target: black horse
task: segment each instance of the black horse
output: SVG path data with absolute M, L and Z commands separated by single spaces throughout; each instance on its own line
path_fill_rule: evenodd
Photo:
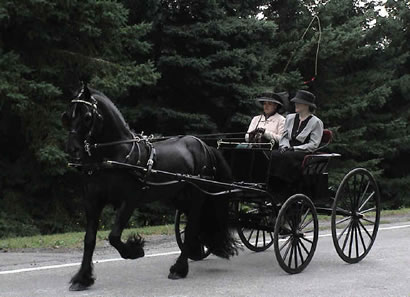
M 70 290 L 83 290 L 94 284 L 92 258 L 95 247 L 99 219 L 104 206 L 111 204 L 117 210 L 115 222 L 109 235 L 109 241 L 125 259 L 134 259 L 144 256 L 143 246 L 145 242 L 138 236 L 131 236 L 126 243 L 121 241 L 121 235 L 135 208 L 144 203 L 156 200 L 160 200 L 181 210 L 187 215 L 185 241 L 180 255 L 175 264 L 171 266 L 168 278 L 173 279 L 185 278 L 188 273 L 188 257 L 195 258 L 201 251 L 201 244 L 205 245 L 212 253 L 220 257 L 229 258 L 237 253 L 236 242 L 229 231 L 228 220 L 228 199 L 225 195 L 214 197 L 204 194 L 203 185 L 199 188 L 189 183 L 177 182 L 166 175 L 150 173 L 150 169 L 213 178 L 218 181 L 229 182 L 231 178 L 230 168 L 217 150 L 204 144 L 201 140 L 192 136 L 183 136 L 152 143 L 145 138 L 134 134 L 129 128 L 120 112 L 110 100 L 102 93 L 84 86 L 75 99 L 71 101 L 66 112 L 62 116 L 62 121 L 69 134 L 66 148 L 70 158 L 81 166 L 84 183 L 85 204 L 87 224 L 84 242 L 84 251 L 81 267 L 71 280 Z M 103 166 L 105 159 L 145 167 L 146 171 Z

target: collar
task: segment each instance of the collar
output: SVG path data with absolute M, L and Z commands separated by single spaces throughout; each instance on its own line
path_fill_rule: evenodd
M 267 114 L 263 113 L 262 117 L 263 115 L 266 121 L 267 120 L 271 117 L 275 115 L 276 115 L 277 112 L 275 110 L 275 112 L 271 114 Z

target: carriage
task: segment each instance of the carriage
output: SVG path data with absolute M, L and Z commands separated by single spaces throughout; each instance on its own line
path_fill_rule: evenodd
M 369 252 L 376 238 L 380 220 L 380 196 L 377 184 L 372 174 L 364 168 L 355 168 L 346 174 L 337 189 L 329 188 L 328 179 L 329 164 L 335 159 L 341 157 L 341 154 L 322 152 L 332 142 L 332 131 L 324 129 L 320 147 L 314 152 L 306 155 L 301 165 L 302 179 L 292 193 L 280 193 L 270 186 L 270 173 L 271 163 L 270 154 L 274 148 L 271 143 L 238 143 L 238 138 L 218 139 L 217 144 L 218 149 L 222 150 L 230 165 L 235 181 L 230 187 L 237 192 L 231 198 L 230 219 L 243 245 L 254 252 L 263 252 L 273 245 L 277 261 L 287 273 L 294 274 L 302 271 L 312 259 L 317 245 L 319 234 L 319 215 L 325 227 L 330 227 L 335 249 L 340 258 L 349 263 L 356 263 L 362 260 Z M 177 209 L 175 216 L 175 232 L 178 245 L 182 249 L 184 238 L 185 214 Z M 206 247 L 202 245 L 201 256 L 191 260 L 202 260 L 210 254 Z M 221 192 L 224 196 L 227 192 Z
M 329 163 L 341 155 L 321 152 L 331 141 L 332 132 L 325 130 L 322 139 L 323 144 L 316 152 L 306 155 L 301 166 L 303 177 L 291 193 L 283 193 L 271 186 L 270 176 L 272 145 L 243 143 L 231 138 L 219 139 L 216 148 L 206 144 L 206 140 L 191 136 L 171 137 L 161 141 L 132 132 L 118 109 L 107 96 L 84 85 L 76 98 L 70 101 L 67 109 L 62 116 L 62 123 L 68 132 L 67 151 L 72 161 L 70 165 L 81 170 L 84 189 L 84 202 L 87 225 L 84 241 L 84 253 L 80 269 L 71 280 L 70 290 L 85 290 L 94 283 L 92 259 L 95 247 L 99 218 L 104 207 L 110 204 L 117 210 L 116 218 L 109 236 L 110 244 L 115 247 L 123 259 L 136 259 L 144 256 L 144 241 L 138 236 L 133 236 L 123 243 L 121 236 L 135 208 L 151 201 L 160 200 L 176 207 L 175 234 L 181 253 L 169 272 L 168 279 L 179 279 L 188 275 L 188 258 L 199 261 L 212 253 L 220 257 L 229 258 L 237 253 L 237 240 L 230 231 L 230 225 L 234 226 L 242 243 L 252 251 L 259 252 L 274 246 L 276 257 L 281 267 L 288 273 L 300 273 L 309 263 L 314 255 L 319 235 L 318 215 L 331 216 L 330 223 L 334 245 L 339 256 L 348 263 L 355 263 L 363 259 L 369 252 L 376 238 L 380 219 L 380 195 L 376 181 L 370 172 L 362 168 L 357 168 L 347 173 L 336 190 L 328 187 L 328 173 Z

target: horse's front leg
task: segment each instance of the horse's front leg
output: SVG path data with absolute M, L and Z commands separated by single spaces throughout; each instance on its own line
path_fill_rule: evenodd
M 125 244 L 121 241 L 121 237 L 122 233 L 128 222 L 135 208 L 134 204 L 127 201 L 124 201 L 119 209 L 118 209 L 114 225 L 109 235 L 109 241 L 111 245 L 117 249 L 123 259 L 135 259 L 144 256 L 144 252 L 143 248 L 144 244 L 144 240 L 138 235 L 130 236 Z
M 85 236 L 84 241 L 84 248 L 83 257 L 80 269 L 71 279 L 70 291 L 78 291 L 87 289 L 90 286 L 94 284 L 93 269 L 92 262 L 92 258 L 96 243 L 96 235 L 102 210 L 100 206 L 96 207 L 87 202 L 86 209 L 86 216 L 87 224 Z

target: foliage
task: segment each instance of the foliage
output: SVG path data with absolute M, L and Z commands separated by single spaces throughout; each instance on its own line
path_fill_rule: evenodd
M 362 166 L 371 169 L 380 183 L 385 207 L 409 206 L 408 188 L 409 168 L 404 160 L 410 156 L 410 106 L 410 32 L 410 7 L 407 1 L 389 0 L 384 4 L 388 14 L 383 16 L 378 13 L 379 1 L 246 0 L 242 1 L 224 0 L 122 0 L 118 1 L 72 0 L 59 1 L 39 0 L 1 0 L 0 5 L 0 144 L 2 154 L 0 160 L 0 236 L 55 232 L 77 230 L 83 223 L 78 177 L 75 171 L 67 168 L 64 147 L 66 136 L 60 122 L 60 115 L 79 86 L 80 79 L 89 81 L 92 86 L 102 91 L 116 102 L 133 130 L 165 135 L 244 131 L 253 115 L 261 111 L 252 98 L 267 88 L 293 93 L 300 88 L 308 89 L 317 95 L 318 107 L 317 115 L 335 132 L 335 140 L 329 149 L 341 153 L 343 157 L 333 170 L 331 179 L 334 184 L 351 168 Z M 173 220 L 169 212 L 154 205 L 135 213 L 132 221 L 134 225 L 155 224 Z M 113 211 L 106 210 L 101 226 L 109 226 Z M 315 60 L 319 37 L 320 47 L 316 80 L 310 81 L 315 75 Z M 321 35 L 317 21 L 305 31 L 315 15 L 320 18 Z

